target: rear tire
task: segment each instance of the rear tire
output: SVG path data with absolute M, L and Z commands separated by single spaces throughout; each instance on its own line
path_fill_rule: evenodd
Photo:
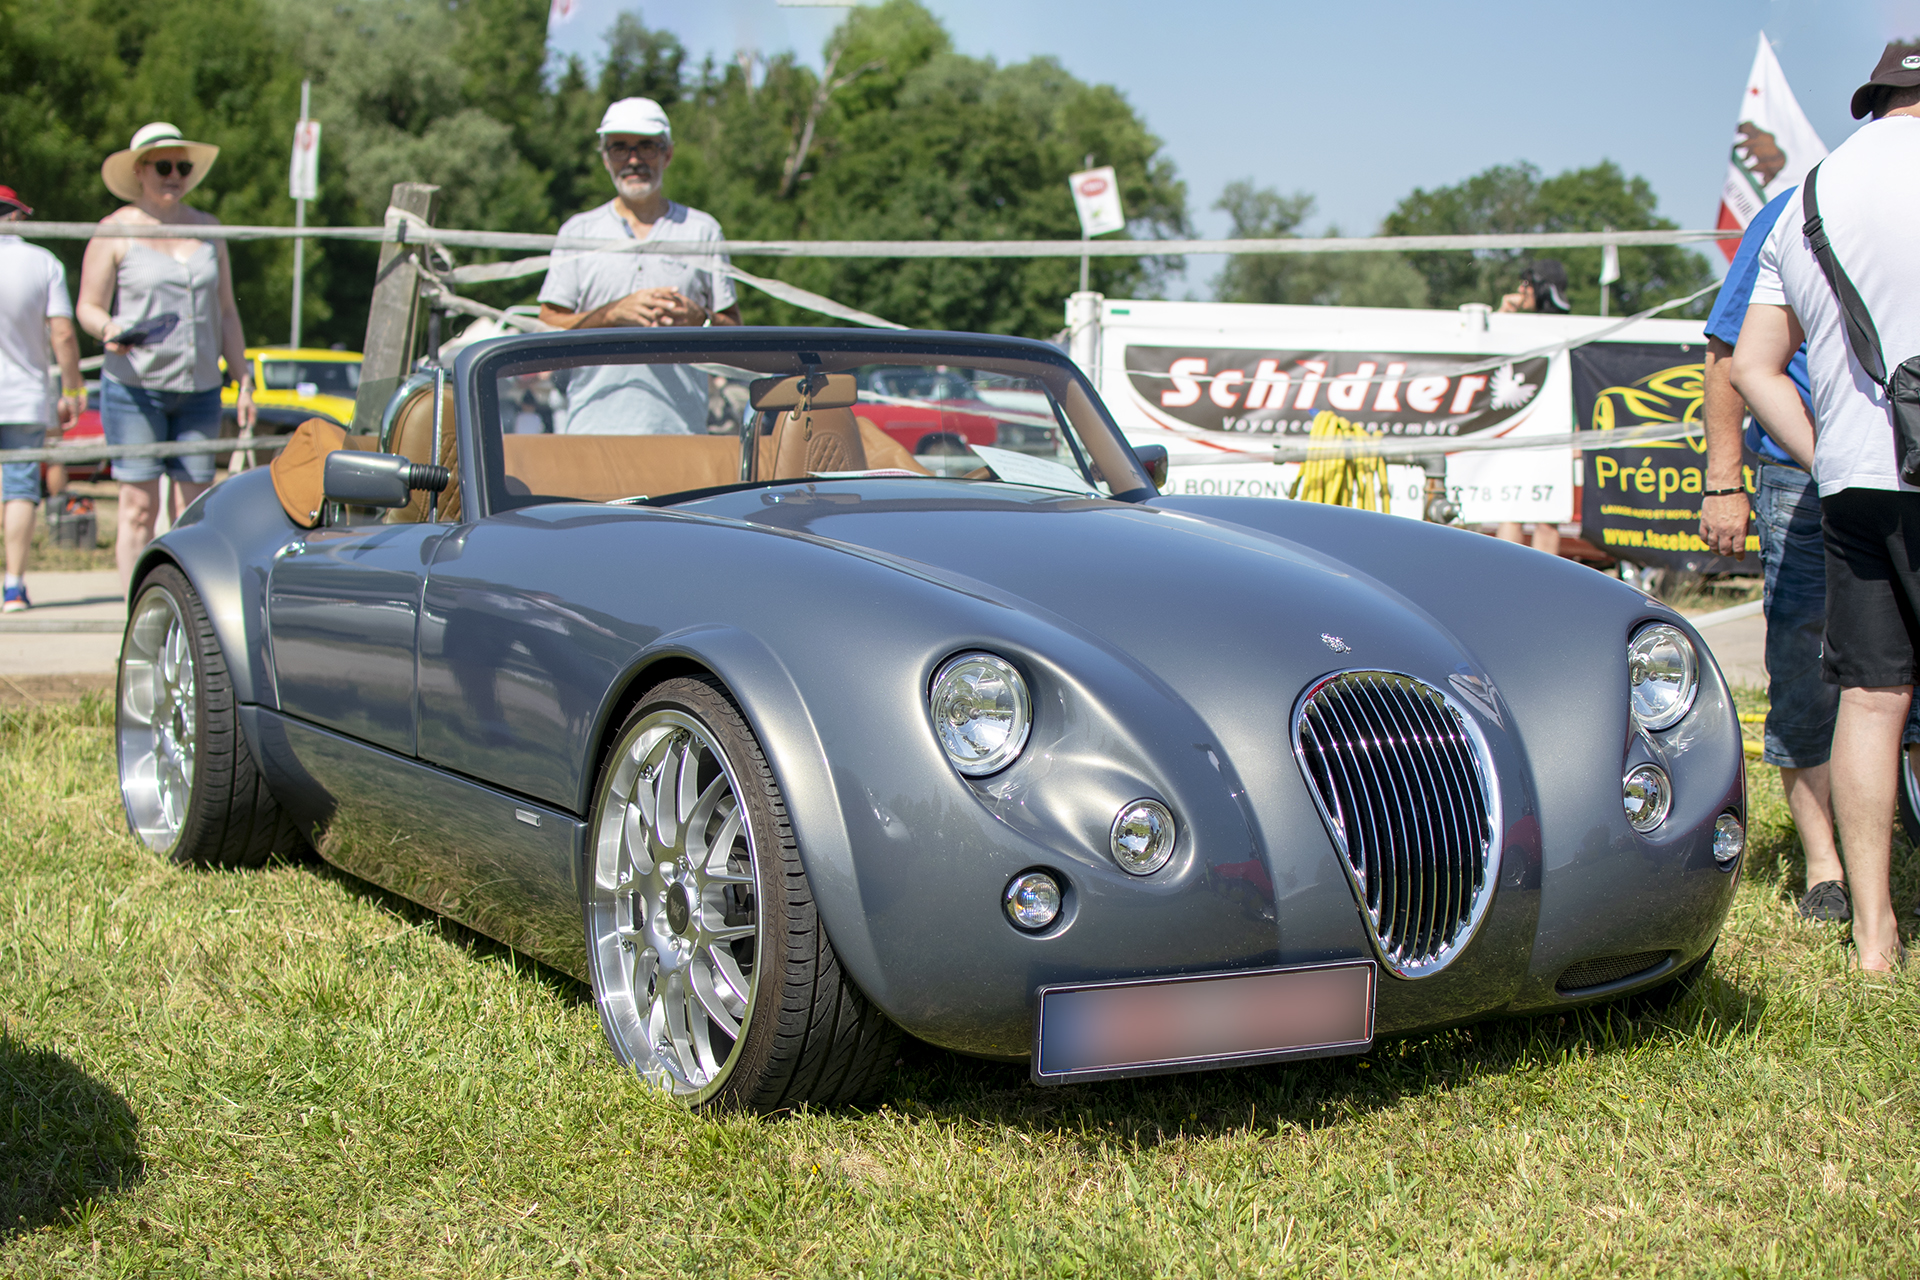
M 690 1106 L 737 1106 L 759 1112 L 856 1102 L 877 1090 L 895 1057 L 900 1033 L 849 981 L 821 925 L 780 792 L 758 742 L 725 689 L 708 678 L 677 678 L 654 688 L 625 720 L 596 782 L 584 887 L 589 972 L 604 1031 L 617 1058 Z
M 304 849 L 303 839 L 268 790 L 238 722 L 237 706 L 224 656 L 196 590 L 176 567 L 163 563 L 145 577 L 136 591 L 119 661 L 116 697 L 116 748 L 123 803 L 131 832 L 155 851 L 182 865 L 215 868 L 258 867 L 277 854 L 294 855 Z

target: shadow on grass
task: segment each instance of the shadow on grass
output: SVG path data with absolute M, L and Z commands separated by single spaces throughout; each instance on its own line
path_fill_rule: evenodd
M 411 925 L 428 927 L 443 939 L 481 961 L 506 968 L 549 989 L 557 997 L 570 1004 L 591 1004 L 591 989 L 570 974 L 546 964 L 431 909 L 337 867 L 310 850 L 296 864 L 315 877 L 337 886 L 347 895 L 373 905 Z
M 129 1187 L 143 1176 L 144 1168 L 137 1141 L 137 1120 L 123 1097 L 56 1052 L 31 1049 L 0 1028 L 0 1242 L 69 1217 L 80 1205 Z
M 1629 999 L 1539 1016 L 1495 1020 L 1376 1042 L 1370 1053 L 1274 1065 L 1056 1087 L 1032 1086 L 1026 1066 L 966 1058 L 911 1040 L 879 1101 L 908 1114 L 1151 1147 L 1176 1138 L 1333 1127 L 1394 1106 L 1407 1097 L 1461 1088 L 1482 1077 L 1505 1076 L 1514 1084 L 1510 1101 L 1552 1101 L 1553 1090 L 1539 1080 L 1540 1071 L 1564 1060 L 1623 1054 L 1643 1045 L 1751 1033 L 1766 1008 L 1764 995 L 1718 978 L 1711 966 L 1664 1011 Z

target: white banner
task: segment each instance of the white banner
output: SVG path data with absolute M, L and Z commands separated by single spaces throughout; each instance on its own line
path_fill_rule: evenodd
M 1261 465 L 1276 442 L 1305 443 L 1316 415 L 1328 410 L 1364 431 L 1400 442 L 1428 439 L 1446 460 L 1446 485 L 1468 524 L 1510 521 L 1566 523 L 1576 519 L 1573 457 L 1570 446 L 1491 452 L 1447 452 L 1447 440 L 1567 436 L 1576 428 L 1567 352 L 1521 357 L 1619 324 L 1596 317 L 1400 309 L 1100 300 L 1096 366 L 1088 371 L 1130 442 L 1168 447 L 1170 494 L 1286 497 L 1299 464 Z M 1614 342 L 1702 343 L 1700 322 L 1651 319 L 1609 334 Z M 1396 463 L 1388 468 L 1393 513 L 1419 519 L 1424 510 L 1424 469 Z
M 1738 113 L 1717 223 L 1721 229 L 1744 229 L 1774 196 L 1800 184 L 1807 172 L 1827 154 L 1827 148 L 1798 105 L 1763 31 Z M 1730 262 L 1738 250 L 1738 240 L 1721 240 L 1721 250 Z
M 290 169 L 289 195 L 296 200 L 311 200 L 319 197 L 318 166 L 321 126 L 317 120 L 307 119 L 299 122 L 295 130 Z
M 1106 166 L 1072 174 L 1069 180 L 1077 212 L 1085 235 L 1089 238 L 1124 229 L 1125 223 L 1115 172 L 1112 167 Z

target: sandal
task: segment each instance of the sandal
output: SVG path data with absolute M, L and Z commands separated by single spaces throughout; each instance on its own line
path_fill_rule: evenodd
M 1846 922 L 1852 919 L 1850 892 L 1842 880 L 1821 881 L 1811 886 L 1798 904 L 1798 913 L 1802 918 L 1827 922 Z

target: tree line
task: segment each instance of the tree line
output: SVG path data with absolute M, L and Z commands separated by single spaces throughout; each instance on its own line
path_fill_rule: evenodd
M 100 162 L 147 120 L 166 119 L 223 154 L 191 201 L 230 223 L 292 224 L 286 174 L 301 79 L 312 79 L 313 116 L 323 123 L 320 196 L 307 210 L 311 225 L 379 224 L 394 181 L 438 183 L 441 226 L 543 232 L 612 194 L 594 149 L 597 118 L 609 100 L 638 93 L 668 107 L 676 143 L 669 194 L 714 214 L 736 239 L 1059 239 L 1079 234 L 1065 176 L 1091 161 L 1116 168 L 1133 238 L 1166 240 L 1191 234 L 1186 188 L 1161 142 L 1114 87 L 1082 83 L 1049 57 L 1006 66 L 957 53 L 940 21 L 914 0 L 854 9 L 828 40 L 818 74 L 791 52 L 695 61 L 675 38 L 623 12 L 596 63 L 549 58 L 545 0 L 0 0 L 0 182 L 16 187 L 44 219 L 92 221 L 116 206 L 97 176 Z M 740 264 L 912 326 L 1042 335 L 1056 331 L 1079 264 L 1069 259 L 913 260 L 741 259 Z M 1520 273 L 1519 255 L 1359 254 L 1235 259 L 1213 284 L 1221 300 L 1431 306 L 1494 300 Z M 1527 165 L 1496 168 L 1454 187 L 1410 194 L 1385 221 L 1386 233 L 1663 227 L 1646 183 L 1605 164 L 1544 180 Z M 308 246 L 303 325 L 310 341 L 357 346 L 362 339 L 376 247 L 322 241 Z M 284 340 L 291 302 L 291 242 L 235 244 L 235 282 L 250 343 Z M 1710 278 L 1702 258 L 1687 250 L 1625 250 L 1619 310 L 1693 290 Z M 1297 234 L 1312 200 L 1262 189 L 1233 183 L 1219 201 L 1240 236 Z M 1095 259 L 1092 286 L 1112 296 L 1157 296 L 1178 258 Z M 813 324 L 820 318 L 746 289 L 741 302 L 749 323 Z M 1598 250 L 1566 253 L 1577 310 L 1596 310 Z M 495 306 L 532 300 L 539 278 L 475 289 Z M 77 280 L 80 243 L 51 244 Z

